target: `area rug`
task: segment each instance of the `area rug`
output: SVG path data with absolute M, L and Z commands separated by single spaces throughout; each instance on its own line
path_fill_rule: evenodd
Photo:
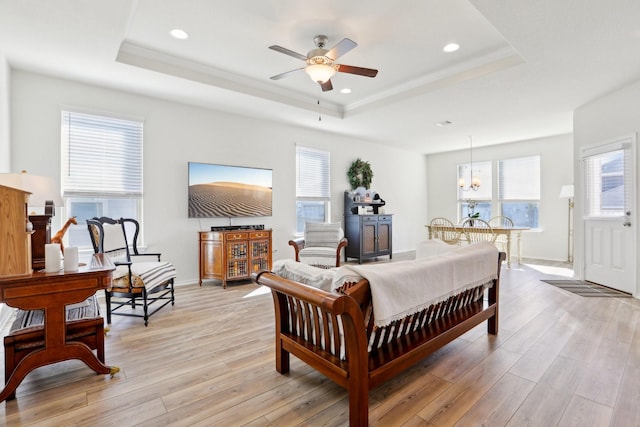
M 579 280 L 541 280 L 544 282 L 562 289 L 584 297 L 609 297 L 628 298 L 632 295 L 590 282 Z

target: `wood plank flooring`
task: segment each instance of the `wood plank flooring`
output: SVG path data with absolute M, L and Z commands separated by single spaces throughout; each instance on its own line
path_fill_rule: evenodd
M 274 321 L 271 295 L 252 283 L 230 284 L 226 290 L 214 282 L 206 282 L 201 288 L 196 284 L 177 287 L 175 307 L 167 307 L 152 317 L 146 329 L 140 319 L 115 316 L 105 343 L 107 363 L 122 368 L 114 378 L 95 374 L 81 362 L 71 361 L 41 368 L 29 374 L 17 391 L 17 399 L 0 404 L 0 426 L 344 426 L 348 424 L 348 393 L 293 357 L 289 374 L 281 375 L 275 371 L 273 333 Z M 539 281 L 543 278 L 560 278 L 566 268 L 531 261 L 522 265 L 514 264 L 512 269 L 503 268 L 499 335 L 487 336 L 484 324 L 462 336 L 408 371 L 371 391 L 368 415 L 373 426 L 640 426 L 640 301 L 632 298 L 583 298 Z

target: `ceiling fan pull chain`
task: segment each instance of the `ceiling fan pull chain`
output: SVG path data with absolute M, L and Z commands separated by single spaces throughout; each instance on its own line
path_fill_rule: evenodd
M 318 108 L 318 112 L 319 116 L 318 117 L 318 121 L 321 122 L 322 120 L 320 108 L 320 102 L 318 98 L 317 102 Z

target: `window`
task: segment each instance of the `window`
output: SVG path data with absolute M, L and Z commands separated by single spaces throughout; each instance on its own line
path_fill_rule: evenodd
M 511 218 L 516 226 L 539 228 L 540 184 L 540 156 L 531 156 L 518 158 L 499 160 L 498 165 L 498 179 L 499 197 L 501 209 L 501 215 Z
M 629 204 L 630 197 L 624 183 L 625 170 L 631 170 L 628 148 L 624 145 L 620 149 L 589 155 L 584 158 L 585 186 L 586 190 L 585 205 L 585 214 L 590 217 L 623 217 L 626 211 L 625 206 Z
M 84 248 L 91 246 L 85 220 L 97 216 L 140 218 L 143 189 L 142 162 L 143 122 L 139 121 L 126 120 L 118 118 L 92 115 L 68 111 L 62 111 L 61 137 L 62 155 L 62 177 L 63 195 L 69 216 L 76 216 L 78 224 L 70 227 L 68 231 L 69 245 Z
M 467 163 L 458 165 L 458 197 L 460 209 L 460 218 L 463 219 L 476 213 L 480 214 L 480 218 L 488 221 L 491 217 L 492 183 L 492 174 L 491 161 L 483 161 L 479 162 Z M 469 187 L 472 181 L 481 184 L 475 190 Z M 463 187 L 459 186 L 464 183 Z
M 304 147 L 296 146 L 296 232 L 303 233 L 306 222 L 326 222 L 329 215 L 330 193 L 330 152 Z

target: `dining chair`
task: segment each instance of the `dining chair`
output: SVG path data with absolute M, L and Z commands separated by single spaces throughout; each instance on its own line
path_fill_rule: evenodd
M 507 216 L 498 215 L 500 216 L 495 216 L 489 220 L 489 224 L 493 227 L 509 228 L 513 228 L 513 220 Z M 507 252 L 507 234 L 498 234 L 496 238 L 495 244 L 497 248 L 504 252 Z
M 432 237 L 443 241 L 446 243 L 453 245 L 459 245 L 462 232 L 455 229 L 455 224 L 447 218 L 441 217 L 435 217 L 430 221 L 430 226 Z
M 494 244 L 497 236 L 490 224 L 486 221 L 479 218 L 468 218 L 462 223 L 463 232 L 469 244 L 480 242 L 489 242 Z

